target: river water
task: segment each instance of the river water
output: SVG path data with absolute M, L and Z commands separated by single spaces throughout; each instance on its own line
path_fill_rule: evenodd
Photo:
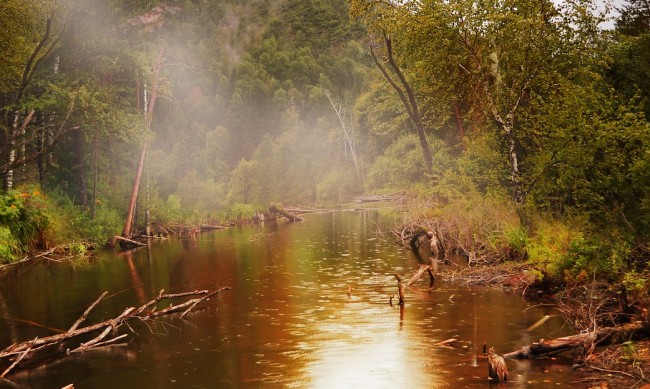
M 152 243 L 151 247 L 127 253 L 101 252 L 91 260 L 34 263 L 7 271 L 0 278 L 0 348 L 31 337 L 55 334 L 56 329 L 67 329 L 104 290 L 111 294 L 89 315 L 88 324 L 117 316 L 126 306 L 138 306 L 156 296 L 162 288 L 171 293 L 231 286 L 182 319 L 177 316 L 164 317 L 153 323 L 131 322 L 132 330 L 122 327 L 129 336 L 126 344 L 61 358 L 46 365 L 8 376 L 19 387 L 58 388 L 71 383 L 78 388 L 231 388 L 244 387 L 325 388 L 483 388 L 495 386 L 487 381 L 487 362 L 481 355 L 484 340 L 502 354 L 539 339 L 566 335 L 561 317 L 554 316 L 532 331 L 525 330 L 553 310 L 499 290 L 465 287 L 437 278 L 431 290 L 426 272 L 414 289 L 407 289 L 404 308 L 389 304 L 389 298 L 397 293 L 393 272 L 407 279 L 418 267 L 413 255 L 375 232 L 394 225 L 399 216 L 389 209 L 307 215 L 304 222 L 290 223 L 280 220 L 260 226 L 247 226 L 201 234 L 196 240 L 171 240 Z M 574 387 L 569 361 L 561 358 L 543 361 L 507 361 L 511 376 L 508 388 Z M 435 344 L 455 336 L 459 340 L 449 348 Z M 458 267 L 441 267 L 439 272 L 449 272 Z

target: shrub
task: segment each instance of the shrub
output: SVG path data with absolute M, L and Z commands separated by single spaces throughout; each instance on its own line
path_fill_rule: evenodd
M 418 137 L 414 134 L 409 134 L 399 138 L 380 156 L 373 163 L 368 174 L 368 186 L 372 189 L 379 189 L 404 188 L 417 183 L 425 181 L 429 178 L 437 178 L 449 168 L 451 159 L 442 141 L 433 137 L 428 138 L 433 160 L 433 170 L 428 172 L 424 163 L 421 146 Z
M 20 243 L 13 235 L 8 227 L 4 226 L 0 226 L 0 263 L 7 263 L 12 262 L 18 259 L 20 254 L 22 251 Z
M 90 210 L 85 209 L 73 203 L 71 199 L 66 195 L 60 192 L 55 192 L 50 195 L 50 207 L 52 215 L 52 230 L 53 240 L 58 245 L 82 242 L 98 244 L 104 244 L 110 240 L 112 236 L 119 233 L 122 227 L 123 219 L 118 212 L 103 205 L 103 202 L 99 201 L 95 208 L 95 215 L 93 216 Z
M 48 236 L 50 224 L 50 217 L 47 207 L 46 198 L 37 190 L 27 190 L 13 190 L 6 194 L 0 196 L 0 240 L 0 252 L 2 256 L 2 261 L 7 262 L 14 260 L 21 254 L 31 249 L 42 249 L 48 247 Z
M 234 203 L 229 209 L 225 211 L 225 219 L 231 220 L 235 220 L 243 218 L 245 219 L 252 218 L 255 214 L 259 208 L 251 204 Z

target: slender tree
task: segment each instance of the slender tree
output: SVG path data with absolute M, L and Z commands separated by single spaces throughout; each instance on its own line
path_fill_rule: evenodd
M 145 161 L 148 145 L 144 143 L 141 149 L 136 170 L 124 227 L 122 232 L 122 236 L 127 238 L 131 236 L 131 232 L 140 183 Z M 146 107 L 145 120 L 145 129 L 150 130 L 155 105 L 160 85 L 160 71 L 163 65 L 164 51 L 163 47 L 160 47 L 158 53 L 153 69 L 153 81 L 150 95 L 145 106 Z

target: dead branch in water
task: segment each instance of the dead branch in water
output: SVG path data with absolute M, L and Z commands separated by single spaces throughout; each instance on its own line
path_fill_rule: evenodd
M 88 307 L 77 321 L 65 332 L 41 338 L 37 337 L 33 339 L 13 344 L 0 351 L 0 362 L 12 362 L 3 372 L 0 376 L 2 379 L 22 364 L 34 357 L 35 351 L 58 345 L 81 336 L 102 330 L 100 334 L 89 341 L 81 343 L 73 349 L 68 348 L 67 353 L 79 353 L 111 344 L 127 336 L 126 334 L 118 335 L 117 330 L 124 324 L 133 319 L 145 321 L 158 317 L 182 311 L 181 318 L 201 303 L 224 290 L 230 290 L 230 287 L 223 287 L 215 291 L 203 290 L 174 294 L 165 294 L 162 289 L 157 297 L 149 301 L 138 308 L 128 307 L 117 317 L 84 327 L 80 327 L 90 313 L 101 301 L 107 295 L 106 291 Z M 162 310 L 156 312 L 156 305 L 163 300 L 174 300 L 188 297 L 194 297 L 175 306 L 173 302 Z M 103 340 L 110 335 L 109 340 Z
M 398 295 L 399 297 L 398 303 L 400 306 L 404 305 L 404 286 L 402 282 L 401 277 L 395 273 L 392 275 L 396 278 L 397 282 Z M 391 299 L 391 306 L 392 304 L 392 297 Z
M 548 340 L 540 339 L 539 341 L 515 351 L 505 354 L 503 358 L 516 359 L 532 359 L 549 356 L 580 347 L 586 350 L 592 350 L 596 346 L 602 346 L 622 343 L 628 341 L 648 338 L 650 335 L 648 328 L 641 323 L 634 323 L 616 327 L 603 327 L 594 331 Z
M 281 215 L 293 222 L 299 221 L 303 221 L 304 219 L 303 218 L 299 216 L 286 211 L 283 207 L 276 205 L 270 205 L 268 209 L 270 213 L 273 213 Z
M 431 270 L 429 265 L 425 265 L 421 264 L 419 268 L 408 281 L 406 285 L 410 287 L 415 281 L 417 281 L 424 272 L 428 271 L 430 272 Z
M 499 355 L 495 352 L 494 347 L 491 347 L 488 352 L 488 371 L 489 379 L 494 381 L 501 382 L 507 381 L 509 377 L 507 366 L 503 357 Z
M 116 235 L 112 238 L 111 243 L 112 248 L 113 247 L 117 246 L 118 241 L 121 245 L 128 246 L 132 246 L 141 247 L 146 246 L 146 244 L 130 239 L 117 235 Z

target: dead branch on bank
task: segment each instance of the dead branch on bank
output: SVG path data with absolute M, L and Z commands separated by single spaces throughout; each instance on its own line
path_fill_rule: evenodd
M 633 311 L 639 313 L 643 309 L 640 302 L 635 300 L 628 301 L 624 288 L 618 289 L 607 283 L 594 281 L 590 284 L 567 287 L 556 294 L 554 298 L 557 304 L 557 308 L 563 315 L 566 320 L 579 330 L 589 331 L 599 327 L 609 327 L 635 320 L 645 319 L 634 315 Z
M 83 327 L 79 327 L 87 318 L 90 312 L 104 299 L 108 292 L 105 292 L 88 307 L 77 321 L 65 332 L 41 338 L 37 337 L 33 339 L 13 344 L 0 351 L 0 362 L 12 362 L 3 372 L 0 376 L 2 379 L 22 364 L 36 356 L 35 352 L 49 347 L 56 346 L 76 338 L 102 330 L 103 331 L 89 341 L 79 343 L 76 347 L 66 349 L 66 354 L 83 352 L 112 344 L 126 337 L 127 334 L 118 335 L 117 330 L 124 324 L 134 319 L 145 321 L 177 312 L 183 312 L 180 316 L 182 318 L 199 304 L 205 301 L 224 290 L 230 290 L 230 287 L 223 287 L 215 291 L 203 290 L 174 294 L 165 294 L 162 289 L 157 297 L 137 308 L 133 307 L 128 307 L 117 317 Z M 168 306 L 158 311 L 157 304 L 164 300 L 173 300 Z M 188 297 L 194 297 L 175 306 L 173 301 Z
M 74 244 L 65 244 L 52 247 L 46 250 L 32 255 L 28 255 L 15 262 L 0 265 L 0 270 L 8 268 L 34 260 L 39 259 L 43 259 L 48 261 L 61 262 L 84 254 L 80 252 L 92 250 L 95 248 L 95 244 L 88 242 L 79 242 Z
M 405 223 L 390 231 L 396 238 L 398 244 L 413 251 L 413 253 L 419 256 L 419 251 L 420 247 L 426 247 L 430 252 L 432 257 L 441 260 L 446 258 L 446 254 L 449 249 L 447 240 L 444 233 L 440 228 L 439 220 L 423 219 L 417 219 Z
M 631 387 L 630 382 L 638 383 L 634 387 L 643 387 L 641 384 L 650 382 L 650 342 L 646 341 L 642 342 L 628 342 L 619 345 L 598 349 L 591 355 L 585 359 L 584 364 L 577 366 L 576 374 L 580 381 L 585 382 L 607 382 L 611 388 L 626 387 Z

